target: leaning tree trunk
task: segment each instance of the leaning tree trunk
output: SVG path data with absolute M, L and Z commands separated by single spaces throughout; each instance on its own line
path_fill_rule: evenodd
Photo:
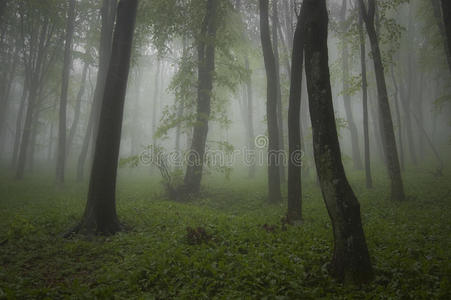
M 328 17 L 325 0 L 304 0 L 306 20 L 305 55 L 305 64 L 308 89 L 310 110 L 312 122 L 315 161 L 324 200 L 333 225 L 334 241 L 334 255 L 329 269 L 334 277 L 343 282 L 355 282 L 359 283 L 369 281 L 373 274 L 361 221 L 359 203 L 347 180 L 341 159 L 341 155 L 335 120 L 332 98 L 328 60 L 327 34 L 328 30 Z
M 65 46 L 62 79 L 62 83 L 60 103 L 59 116 L 58 146 L 56 172 L 56 182 L 60 184 L 64 183 L 64 177 L 66 161 L 66 134 L 67 126 L 66 121 L 67 103 L 70 69 L 72 62 L 71 54 L 72 48 L 72 44 L 75 22 L 75 0 L 69 1 L 68 20 L 66 30 Z
M 369 0 L 369 11 L 367 11 L 363 0 L 359 0 L 360 7 L 362 16 L 365 22 L 371 46 L 377 85 L 379 104 L 379 111 L 381 115 L 382 129 L 382 137 L 384 141 L 386 160 L 391 183 L 391 199 L 401 201 L 405 199 L 404 189 L 402 180 L 399 160 L 397 150 L 395 137 L 387 90 L 385 79 L 384 70 L 378 38 L 374 24 L 375 10 L 375 0 Z
M 270 32 L 268 14 L 268 0 L 259 0 L 260 16 L 260 31 L 267 81 L 267 105 L 268 143 L 268 198 L 271 203 L 277 203 L 281 201 L 280 176 L 279 167 L 282 162 L 280 158 L 279 147 L 280 140 L 278 127 L 277 108 L 277 87 L 276 83 L 277 79 L 277 74 L 275 58 L 272 48 L 270 36 Z
M 347 0 L 343 0 L 342 10 L 341 14 L 342 30 L 342 36 L 343 34 L 342 43 L 343 41 L 342 50 L 342 68 L 343 100 L 344 106 L 349 130 L 351 139 L 352 156 L 354 169 L 361 170 L 362 168 L 362 162 L 360 152 L 359 140 L 357 127 L 354 120 L 353 111 L 352 113 L 351 97 L 349 94 L 349 59 L 348 44 L 345 36 L 348 30 L 347 22 L 346 17 L 347 4 Z
M 304 55 L 304 26 L 303 22 L 305 17 L 304 14 L 304 8 L 302 8 L 296 28 L 293 43 L 291 77 L 289 102 L 288 121 L 289 154 L 288 165 L 288 206 L 287 219 L 289 223 L 293 223 L 302 221 L 302 191 L 301 178 L 302 156 L 303 156 L 301 142 L 301 124 L 300 120 L 301 106 L 302 84 L 303 63 Z
M 211 95 L 213 88 L 213 74 L 215 70 L 215 43 L 217 27 L 217 12 L 218 0 L 208 0 L 207 4 L 206 13 L 201 31 L 201 36 L 198 42 L 198 78 L 197 101 L 196 126 L 194 128 L 192 141 L 189 156 L 189 161 L 184 180 L 183 192 L 190 194 L 194 194 L 199 192 L 202 177 L 204 156 L 208 131 L 208 123 L 211 111 Z
M 442 5 L 442 9 L 444 25 L 446 34 L 446 39 L 445 43 L 446 43 L 448 49 L 447 53 L 451 53 L 451 1 L 447 0 L 441 0 Z M 448 60 L 450 71 L 451 69 L 451 59 Z
M 363 28 L 363 21 L 361 16 L 359 16 L 359 28 L 360 50 L 361 67 L 362 85 L 362 92 L 363 114 L 364 143 L 365 174 L 366 182 L 366 188 L 372 188 L 373 184 L 372 182 L 371 167 L 370 153 L 369 130 L 368 102 L 368 86 L 367 79 L 366 56 L 366 43 Z
M 116 180 L 122 125 L 125 97 L 129 72 L 131 51 L 138 0 L 120 0 L 117 11 L 117 21 L 114 33 L 112 52 L 104 91 L 93 163 L 90 180 L 87 202 L 83 218 L 80 224 L 70 232 L 91 233 L 106 235 L 117 233 L 121 228 L 116 212 L 116 202 L 115 198 Z

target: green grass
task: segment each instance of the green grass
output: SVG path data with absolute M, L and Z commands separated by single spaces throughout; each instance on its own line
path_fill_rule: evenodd
M 361 172 L 350 172 L 350 180 L 361 203 L 362 216 L 371 257 L 376 273 L 374 282 L 364 287 L 342 286 L 327 276 L 326 270 L 332 251 L 331 226 L 318 188 L 313 182 L 304 185 L 304 225 L 282 229 L 281 221 L 286 209 L 285 205 L 276 206 L 265 204 L 266 187 L 262 178 L 251 181 L 237 175 L 230 181 L 212 176 L 207 177 L 201 197 L 187 204 L 175 203 L 165 199 L 158 177 L 152 179 L 144 175 L 138 176 L 135 171 L 122 170 L 118 188 L 117 202 L 119 219 L 133 229 L 108 238 L 76 236 L 72 239 L 63 239 L 61 235 L 81 218 L 85 202 L 86 184 L 68 183 L 66 187 L 56 188 L 51 179 L 34 177 L 21 182 L 12 181 L 7 175 L 0 176 L 0 293 L 0 299 L 93 299 L 121 298 L 125 299 L 212 298 L 327 299 L 332 298 L 355 299 L 451 299 L 451 177 L 436 178 L 419 168 L 408 172 L 405 177 L 409 200 L 402 203 L 392 203 L 387 198 L 388 193 L 384 173 L 377 174 L 376 187 L 372 190 L 365 190 Z M 191 245 L 187 238 L 187 226 L 204 228 L 212 239 L 199 245 Z M 273 233 L 263 229 L 264 224 L 275 227 Z

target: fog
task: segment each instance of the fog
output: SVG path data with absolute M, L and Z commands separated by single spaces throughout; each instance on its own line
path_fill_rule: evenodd
M 147 225 L 163 224 L 195 245 L 219 243 L 215 236 L 227 233 L 210 215 L 241 217 L 230 222 L 239 233 L 244 223 L 256 229 L 303 238 L 329 228 L 322 238 L 334 245 L 326 256 L 324 272 L 338 282 L 368 283 L 377 278 L 371 289 L 372 295 L 405 295 L 409 289 L 434 293 L 431 298 L 450 294 L 449 287 L 433 288 L 407 283 L 404 288 L 393 286 L 380 292 L 383 256 L 388 254 L 378 248 L 378 223 L 398 222 L 402 211 L 410 223 L 417 217 L 426 225 L 436 220 L 444 229 L 428 233 L 439 236 L 433 247 L 446 249 L 447 217 L 434 209 L 440 207 L 449 212 L 451 151 L 451 14 L 445 0 L 303 0 L 169 0 L 68 0 L 0 0 L 0 213 L 5 216 L 0 233 L 2 266 L 18 277 L 25 270 L 13 270 L 5 261 L 14 245 L 26 245 L 27 232 L 21 230 L 20 239 L 11 232 L 19 214 L 41 232 L 46 232 L 28 208 L 37 205 L 41 211 L 52 211 L 56 232 L 47 236 L 58 236 L 58 243 L 77 242 L 83 235 L 106 236 L 144 232 Z M 209 297 L 274 296 L 301 297 L 278 273 L 275 285 L 287 290 L 249 288 L 240 291 L 239 285 L 229 283 L 233 292 L 220 288 L 208 292 Z M 199 288 L 186 288 L 187 279 L 179 279 L 186 291 L 165 294 L 175 283 L 164 289 L 160 275 L 155 287 L 146 286 L 156 298 L 198 297 Z M 24 282 L 20 293 L 0 271 L 0 297 L 31 296 L 30 286 Z M 142 297 L 126 283 L 125 294 L 112 287 L 112 295 Z M 421 249 L 435 261 L 449 261 L 449 252 L 428 254 L 429 250 Z M 175 225 L 164 219 L 174 205 L 178 212 L 170 218 L 190 221 Z M 150 223 L 141 217 L 140 209 L 154 214 Z M 405 239 L 399 247 L 416 248 L 414 241 Z M 59 285 L 50 284 L 50 298 L 60 291 Z M 440 270 L 436 280 L 438 286 L 447 270 Z M 345 297 L 353 292 L 345 288 L 336 293 Z M 340 239 L 358 241 L 341 247 Z M 375 206 L 383 210 L 374 222 Z M 414 277 L 421 283 L 424 270 Z M 278 272 L 288 266 L 270 266 Z M 328 225 L 315 223 L 316 215 Z M 75 286 L 66 283 L 71 295 Z M 325 296 L 312 291 L 313 298 Z M 157 254 L 170 250 L 155 249 Z M 135 248 L 137 241 L 127 240 Z

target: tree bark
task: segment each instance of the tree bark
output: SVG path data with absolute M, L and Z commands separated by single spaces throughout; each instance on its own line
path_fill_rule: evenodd
M 324 200 L 333 225 L 334 241 L 334 254 L 329 269 L 333 277 L 342 282 L 353 282 L 357 283 L 366 282 L 372 279 L 373 273 L 361 221 L 360 206 L 347 180 L 341 159 L 341 154 L 337 132 L 332 97 L 328 59 L 327 35 L 328 29 L 328 18 L 325 0 L 305 0 L 303 4 L 306 11 L 305 64 L 308 89 L 310 110 L 312 122 L 315 161 Z
M 277 73 L 275 59 L 271 44 L 269 23 L 268 14 L 268 0 L 259 0 L 260 16 L 260 31 L 267 81 L 267 102 L 266 106 L 267 110 L 268 138 L 268 198 L 271 203 L 278 203 L 281 201 L 280 176 L 279 165 L 282 163 L 280 157 L 279 134 L 277 114 L 277 87 L 276 83 L 277 79 Z
M 67 115 L 67 104 L 70 70 L 72 62 L 72 54 L 71 56 L 74 29 L 75 23 L 75 0 L 70 0 L 68 11 L 68 18 L 66 30 L 64 57 L 62 77 L 62 84 L 60 102 L 58 136 L 58 147 L 56 171 L 56 184 L 63 184 L 64 180 L 66 160 L 66 145 Z
M 360 50 L 361 67 L 362 85 L 362 94 L 363 112 L 364 146 L 365 172 L 366 186 L 369 190 L 373 185 L 372 181 L 370 151 L 369 132 L 368 102 L 368 86 L 367 79 L 366 56 L 366 44 L 363 27 L 363 20 L 361 15 L 359 15 L 359 28 Z
M 405 199 L 404 189 L 397 150 L 395 137 L 387 90 L 385 79 L 384 70 L 377 34 L 374 26 L 375 6 L 375 0 L 369 0 L 369 11 L 367 12 L 363 0 L 359 0 L 361 13 L 366 25 L 367 31 L 370 41 L 372 52 L 377 85 L 379 104 L 379 111 L 381 115 L 382 128 L 382 137 L 384 140 L 386 160 L 391 183 L 391 199 L 394 200 L 401 201 Z
M 120 230 L 121 226 L 117 217 L 116 208 L 115 189 L 122 125 L 125 97 L 129 72 L 130 61 L 137 7 L 137 0 L 120 0 L 117 11 L 117 21 L 114 32 L 112 52 L 104 90 L 99 126 L 89 187 L 87 203 L 82 221 L 75 229 L 70 232 L 91 233 L 106 235 L 114 234 Z
M 204 156 L 208 132 L 208 123 L 211 111 L 211 95 L 213 88 L 213 77 L 215 70 L 215 57 L 217 22 L 217 12 L 218 0 L 208 0 L 206 9 L 206 13 L 201 30 L 200 39 L 197 41 L 198 45 L 198 83 L 197 96 L 196 123 L 194 127 L 192 141 L 189 156 L 189 161 L 184 180 L 184 184 L 183 191 L 189 194 L 195 194 L 199 192 L 202 177 Z

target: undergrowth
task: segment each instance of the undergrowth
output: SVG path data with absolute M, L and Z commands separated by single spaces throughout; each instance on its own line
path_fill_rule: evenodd
M 304 185 L 304 223 L 300 226 L 285 226 L 283 220 L 287 205 L 270 205 L 266 203 L 266 187 L 263 179 L 250 180 L 240 177 L 227 181 L 222 178 L 207 177 L 201 196 L 187 203 L 179 203 L 167 200 L 158 179 L 145 176 L 132 176 L 132 171 L 122 170 L 118 188 L 118 216 L 131 230 L 107 238 L 77 236 L 66 240 L 61 235 L 80 219 L 85 203 L 86 184 L 69 184 L 65 187 L 56 188 L 51 179 L 33 178 L 19 183 L 4 175 L 0 179 L 0 299 L 57 299 L 61 298 L 86 299 L 113 299 L 223 298 L 316 299 L 321 298 L 350 299 L 451 299 L 451 189 L 449 176 L 436 178 L 420 170 L 412 170 L 405 175 L 406 187 L 410 199 L 401 203 L 394 203 L 388 200 L 387 182 L 376 180 L 374 189 L 366 191 L 361 173 L 351 173 L 350 180 L 361 203 L 362 218 L 369 248 L 376 275 L 372 283 L 362 287 L 340 285 L 329 277 L 326 270 L 333 250 L 331 225 L 318 188 L 313 181 Z M 385 178 L 383 174 L 375 178 Z

